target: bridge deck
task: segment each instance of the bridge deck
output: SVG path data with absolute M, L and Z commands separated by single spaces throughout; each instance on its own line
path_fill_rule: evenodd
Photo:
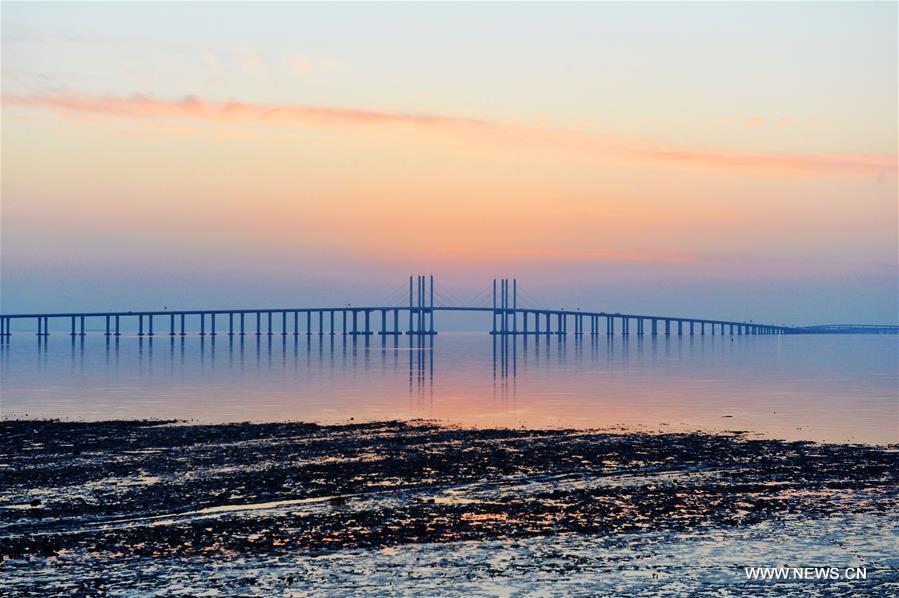
M 57 312 L 0 314 L 0 318 L 12 319 L 59 318 L 78 318 L 156 316 L 180 316 L 258 314 L 266 314 L 336 312 L 358 313 L 387 312 L 469 312 L 504 314 L 549 314 L 554 316 L 607 317 L 677 322 L 734 325 L 746 325 L 751 324 L 781 328 L 787 327 L 748 321 L 723 320 L 678 316 L 668 316 L 614 312 L 559 309 L 511 308 L 506 309 L 486 307 L 452 306 L 417 307 L 401 306 L 343 306 L 341 307 L 288 307 L 237 309 L 212 309 L 125 311 Z
M 208 334 L 216 335 L 216 316 L 227 316 L 227 334 L 246 335 L 248 315 L 252 329 L 251 334 L 283 334 L 373 334 L 375 319 L 382 334 L 435 334 L 435 314 L 442 312 L 463 312 L 492 314 L 492 334 L 548 334 L 567 335 L 570 321 L 575 335 L 616 334 L 616 324 L 620 334 L 631 334 L 631 323 L 637 335 L 645 335 L 648 322 L 649 334 L 705 334 L 708 326 L 710 334 L 725 334 L 725 326 L 730 334 L 794 334 L 899 333 L 899 326 L 883 326 L 847 324 L 798 327 L 747 321 L 571 309 L 518 308 L 517 303 L 517 279 L 493 279 L 493 306 L 436 305 L 433 276 L 418 276 L 416 286 L 409 276 L 408 305 L 288 307 L 267 308 L 65 312 L 0 314 L 0 338 L 8 338 L 12 333 L 12 321 L 35 320 L 39 338 L 49 335 L 50 321 L 70 320 L 72 337 L 86 335 L 85 320 L 104 319 L 106 336 L 120 336 L 122 320 L 137 324 L 138 334 L 147 335 L 154 336 L 154 319 L 167 317 L 169 335 L 177 335 L 186 334 L 188 316 L 192 327 L 199 323 L 199 334 L 207 335 L 207 318 L 210 325 Z M 267 321 L 263 331 L 263 315 Z
M 637 322 L 637 334 L 644 334 L 644 324 L 649 321 L 653 335 L 661 332 L 670 333 L 673 325 L 678 334 L 683 334 L 684 324 L 691 327 L 700 326 L 699 334 L 704 334 L 706 325 L 713 327 L 734 327 L 747 334 L 899 334 L 899 326 L 847 324 L 794 327 L 745 321 L 711 319 L 707 318 L 583 310 L 463 306 L 435 306 L 376 305 L 368 306 L 273 307 L 265 308 L 122 311 L 60 312 L 0 314 L 3 326 L 0 335 L 7 336 L 11 334 L 10 322 L 14 320 L 38 320 L 39 334 L 47 335 L 49 320 L 72 319 L 72 333 L 75 334 L 75 319 L 81 323 L 79 335 L 84 333 L 83 319 L 142 318 L 150 318 L 150 327 L 148 334 L 153 335 L 152 319 L 167 316 L 180 319 L 190 316 L 203 316 L 204 334 L 206 316 L 251 316 L 257 334 L 263 334 L 256 320 L 266 316 L 274 319 L 283 333 L 287 333 L 287 315 L 293 315 L 292 332 L 299 334 L 298 325 L 300 313 L 309 325 L 301 334 L 313 334 L 312 323 L 319 325 L 317 333 L 325 333 L 324 318 L 327 313 L 328 333 L 337 333 L 333 315 L 352 317 L 364 316 L 364 330 L 360 330 L 360 322 L 353 322 L 351 331 L 344 322 L 342 334 L 373 334 L 370 315 L 378 312 L 381 332 L 390 334 L 409 332 L 407 326 L 400 330 L 399 316 L 427 316 L 442 312 L 467 312 L 493 314 L 494 318 L 507 319 L 506 327 L 495 327 L 493 331 L 505 334 L 568 334 L 568 321 L 573 318 L 575 325 L 574 334 L 600 334 L 599 320 L 605 320 L 607 333 L 614 333 L 616 322 L 621 326 L 621 333 L 630 334 L 630 323 Z M 411 323 L 416 332 L 434 333 L 433 328 L 423 327 L 420 321 Z M 269 321 L 265 334 L 272 334 L 272 322 Z M 234 326 L 233 319 L 228 328 L 233 334 Z M 583 323 L 585 318 L 589 324 L 586 330 Z M 388 318 L 393 320 L 388 328 Z M 183 335 L 183 323 L 179 329 Z M 214 323 L 211 334 L 215 333 Z

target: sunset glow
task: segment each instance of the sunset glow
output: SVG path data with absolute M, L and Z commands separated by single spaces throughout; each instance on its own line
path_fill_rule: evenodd
M 569 5 L 549 11 L 545 5 L 272 5 L 266 11 L 280 15 L 262 36 L 252 5 L 220 4 L 214 27 L 194 5 L 32 5 L 3 5 L 3 308 L 94 307 L 101 278 L 107 302 L 142 307 L 171 303 L 176 288 L 185 308 L 214 299 L 235 305 L 265 297 L 313 296 L 323 280 L 344 301 L 390 277 L 401 285 L 408 271 L 435 270 L 448 282 L 476 287 L 495 274 L 516 273 L 535 295 L 554 301 L 575 287 L 584 306 L 653 308 L 658 288 L 670 289 L 665 306 L 723 316 L 737 314 L 775 321 L 896 321 L 896 4 L 764 5 Z M 645 30 L 644 43 L 615 32 Z M 528 35 L 535 21 L 542 23 L 541 39 Z M 701 53 L 712 42 L 719 52 Z

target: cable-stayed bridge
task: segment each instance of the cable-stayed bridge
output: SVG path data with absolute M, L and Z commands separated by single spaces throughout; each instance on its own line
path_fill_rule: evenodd
M 466 303 L 447 292 L 440 303 L 435 302 L 434 276 L 409 276 L 408 291 L 403 301 L 393 300 L 370 306 L 277 307 L 273 308 L 123 311 L 0 314 L 0 339 L 7 340 L 15 333 L 34 331 L 39 338 L 49 337 L 52 321 L 55 330 L 68 332 L 72 337 L 85 335 L 99 324 L 103 335 L 117 337 L 127 328 L 135 329 L 140 337 L 157 335 L 182 336 L 189 334 L 238 336 L 263 335 L 431 335 L 437 334 L 436 320 L 439 313 L 456 312 L 492 314 L 491 334 L 500 335 L 653 335 L 685 335 L 856 334 L 898 334 L 899 326 L 854 325 L 850 324 L 797 327 L 744 321 L 571 309 L 551 309 L 520 305 L 517 279 L 493 279 L 492 302 L 482 306 L 484 299 L 491 302 L 491 290 Z

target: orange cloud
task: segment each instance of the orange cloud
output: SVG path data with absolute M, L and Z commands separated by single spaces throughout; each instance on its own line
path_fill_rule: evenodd
M 587 131 L 505 123 L 481 119 L 434 114 L 370 110 L 352 108 L 293 105 L 254 104 L 235 101 L 211 102 L 196 96 L 186 96 L 179 100 L 165 100 L 146 95 L 134 95 L 127 97 L 69 92 L 2 95 L 4 105 L 55 110 L 70 114 L 84 114 L 124 118 L 161 118 L 226 123 L 249 123 L 285 125 L 303 127 L 358 128 L 378 125 L 422 129 L 468 137 L 479 143 L 486 141 L 520 148 L 559 149 L 609 160 L 650 162 L 758 172 L 780 172 L 836 174 L 859 176 L 895 176 L 897 169 L 896 156 L 869 154 L 806 154 L 752 153 L 663 146 L 650 141 L 622 139 Z
M 495 247 L 476 249 L 469 246 L 464 247 L 443 245 L 439 247 L 432 259 L 443 257 L 472 259 L 482 256 L 487 256 L 489 260 L 524 260 L 532 263 L 547 262 L 624 263 L 647 264 L 687 265 L 699 264 L 700 260 L 697 256 L 682 252 L 651 252 L 599 251 L 572 249 L 499 248 Z
M 236 101 L 220 102 L 208 102 L 197 96 L 185 96 L 179 100 L 160 100 L 148 95 L 138 94 L 127 97 L 66 92 L 57 94 L 2 94 L 2 104 L 43 108 L 120 117 L 143 118 L 168 118 L 189 119 L 220 122 L 252 122 L 306 125 L 334 125 L 364 123 L 373 123 L 456 126 L 461 125 L 488 125 L 488 121 L 435 115 L 296 105 L 269 105 L 249 104 Z

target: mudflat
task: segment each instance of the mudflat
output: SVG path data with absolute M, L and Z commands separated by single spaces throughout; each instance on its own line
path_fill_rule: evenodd
M 602 589 L 609 577 L 598 576 L 591 586 L 591 568 L 609 567 L 616 550 L 630 550 L 628 561 L 647 584 L 664 583 L 666 561 L 657 554 L 642 562 L 634 552 L 683 538 L 739 544 L 751 533 L 773 539 L 785 529 L 825 529 L 836 551 L 831 557 L 871 567 L 867 580 L 851 588 L 884 591 L 899 580 L 889 545 L 899 513 L 899 453 L 895 447 L 788 442 L 752 437 L 742 432 L 714 435 L 699 433 L 651 434 L 612 430 L 467 429 L 423 421 L 331 425 L 300 423 L 197 425 L 172 421 L 61 422 L 57 421 L 2 421 L 0 429 L 0 588 L 25 594 L 195 591 L 199 590 L 404 593 L 425 590 L 434 576 L 468 582 L 484 574 L 500 587 L 515 585 L 516 557 L 527 567 L 526 553 L 555 545 L 563 556 L 541 562 L 550 569 L 546 584 L 584 578 L 580 590 Z M 779 556 L 762 552 L 731 558 L 721 575 L 693 574 L 699 583 L 728 584 L 743 574 L 736 565 L 760 566 Z M 837 550 L 854 533 L 872 539 L 867 551 Z M 508 562 L 493 575 L 481 565 L 488 554 L 507 554 Z M 388 583 L 377 575 L 391 569 L 391 561 L 401 564 Z M 421 560 L 444 559 L 444 567 L 430 570 Z M 348 569 L 335 563 L 350 554 L 355 564 Z M 461 551 L 483 550 L 481 557 L 465 557 Z

